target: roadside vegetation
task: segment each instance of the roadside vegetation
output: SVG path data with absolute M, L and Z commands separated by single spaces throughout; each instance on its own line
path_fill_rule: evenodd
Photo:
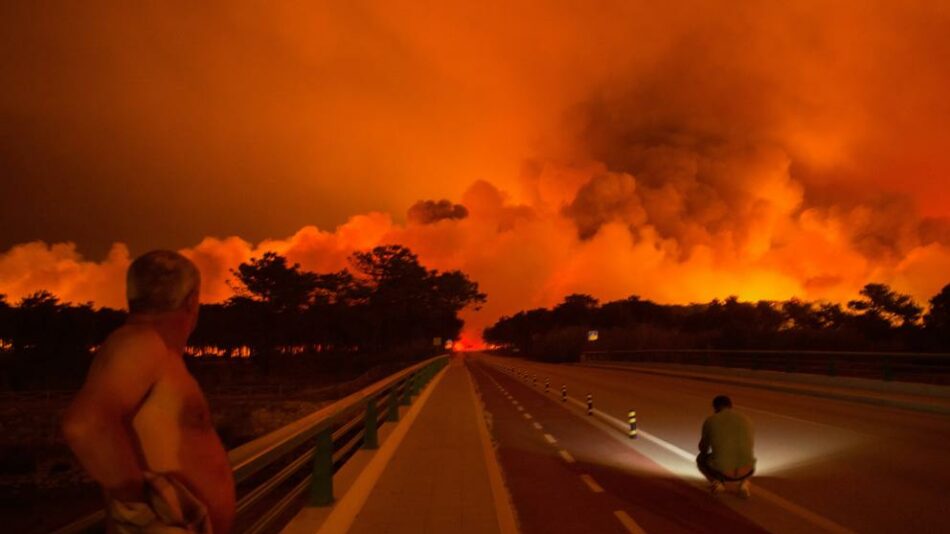
M 634 296 L 601 304 L 589 295 L 571 294 L 555 307 L 527 310 L 503 317 L 483 332 L 485 341 L 503 348 L 517 351 L 526 356 L 551 361 L 576 361 L 584 350 L 661 350 L 665 349 L 874 351 L 887 352 L 950 352 L 950 284 L 931 299 L 926 310 L 907 295 L 900 294 L 883 284 L 868 284 L 847 304 L 798 300 L 743 302 L 734 297 L 699 304 L 663 305 Z M 598 330 L 597 342 L 588 342 L 589 330 Z

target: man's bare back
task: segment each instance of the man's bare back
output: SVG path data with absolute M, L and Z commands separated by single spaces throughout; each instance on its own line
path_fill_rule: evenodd
M 147 469 L 154 472 L 175 474 L 209 509 L 216 532 L 228 532 L 219 525 L 230 524 L 230 516 L 225 522 L 224 512 L 234 509 L 234 485 L 232 471 L 224 448 L 214 429 L 207 403 L 197 383 L 185 366 L 181 355 L 166 349 L 155 382 L 132 420 L 132 425 L 141 447 Z
M 215 533 L 225 533 L 230 530 L 234 512 L 234 482 L 226 453 L 212 425 L 207 403 L 197 383 L 185 367 L 181 354 L 170 348 L 160 334 L 148 325 L 130 323 L 114 332 L 97 353 L 84 386 L 66 416 L 67 421 L 73 421 L 74 448 L 87 470 L 118 500 L 136 499 L 135 486 L 144 470 L 172 475 L 194 493 L 207 506 Z M 129 434 L 133 457 L 129 458 L 122 446 L 108 441 L 108 436 L 120 431 L 109 426 L 109 416 L 114 416 Z M 90 437 L 86 432 L 97 429 L 104 432 L 101 439 L 85 444 L 79 442 Z M 101 445 L 102 454 L 86 450 Z M 110 457 L 105 452 L 111 449 L 118 455 Z

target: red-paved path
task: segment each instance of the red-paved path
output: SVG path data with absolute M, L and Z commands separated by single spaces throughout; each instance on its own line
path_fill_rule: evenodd
M 546 398 L 519 381 L 471 358 L 468 362 L 490 417 L 493 437 L 498 443 L 498 455 L 523 533 L 593 533 L 628 532 L 615 515 L 616 511 L 626 511 L 646 532 L 764 532 L 761 528 L 719 503 L 716 498 L 670 475 L 650 460 L 628 447 L 603 435 L 603 431 L 556 404 L 553 396 Z M 597 494 L 582 480 L 581 475 L 587 475 L 605 491 Z M 566 450 L 577 461 L 571 464 L 559 454 L 558 449 Z M 556 444 L 548 443 L 543 434 L 548 434 L 557 440 Z M 508 399 L 504 391 L 511 395 L 521 408 Z M 541 424 L 542 430 L 535 428 L 534 423 Z

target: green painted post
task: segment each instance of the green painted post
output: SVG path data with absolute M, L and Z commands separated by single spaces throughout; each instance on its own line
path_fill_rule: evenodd
M 399 400 L 397 395 L 397 391 L 394 386 L 390 393 L 389 397 L 388 416 L 388 421 L 393 422 L 397 422 L 399 419 L 399 411 L 398 404 Z
M 413 379 L 411 375 L 405 381 L 402 393 L 402 397 L 401 401 L 403 405 L 407 406 L 411 404 L 411 397 L 412 381 Z
M 412 388 L 412 396 L 418 396 L 421 390 L 422 384 L 421 375 L 420 377 L 418 372 L 413 375 Z
M 378 449 L 379 445 L 378 443 L 377 422 L 378 424 L 376 398 L 370 398 L 367 403 L 365 415 L 363 449 Z
M 319 433 L 316 438 L 316 447 L 313 465 L 313 471 L 310 492 L 310 506 L 315 507 L 330 506 L 333 502 L 333 463 L 332 456 L 333 452 L 332 433 L 328 428 Z

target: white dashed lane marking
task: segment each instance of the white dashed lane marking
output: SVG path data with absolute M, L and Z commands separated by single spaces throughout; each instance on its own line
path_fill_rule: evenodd
M 619 510 L 614 512 L 614 514 L 623 526 L 632 534 L 646 534 L 644 530 L 623 510 Z
M 554 444 L 558 441 L 551 434 L 545 433 L 544 436 L 545 440 L 552 444 Z
M 566 450 L 560 449 L 558 452 L 559 454 L 566 462 L 571 463 L 575 463 L 576 461 L 572 455 L 567 451 Z
M 603 493 L 604 489 L 589 475 L 583 473 L 580 477 L 584 483 L 588 486 L 591 491 L 595 493 Z

